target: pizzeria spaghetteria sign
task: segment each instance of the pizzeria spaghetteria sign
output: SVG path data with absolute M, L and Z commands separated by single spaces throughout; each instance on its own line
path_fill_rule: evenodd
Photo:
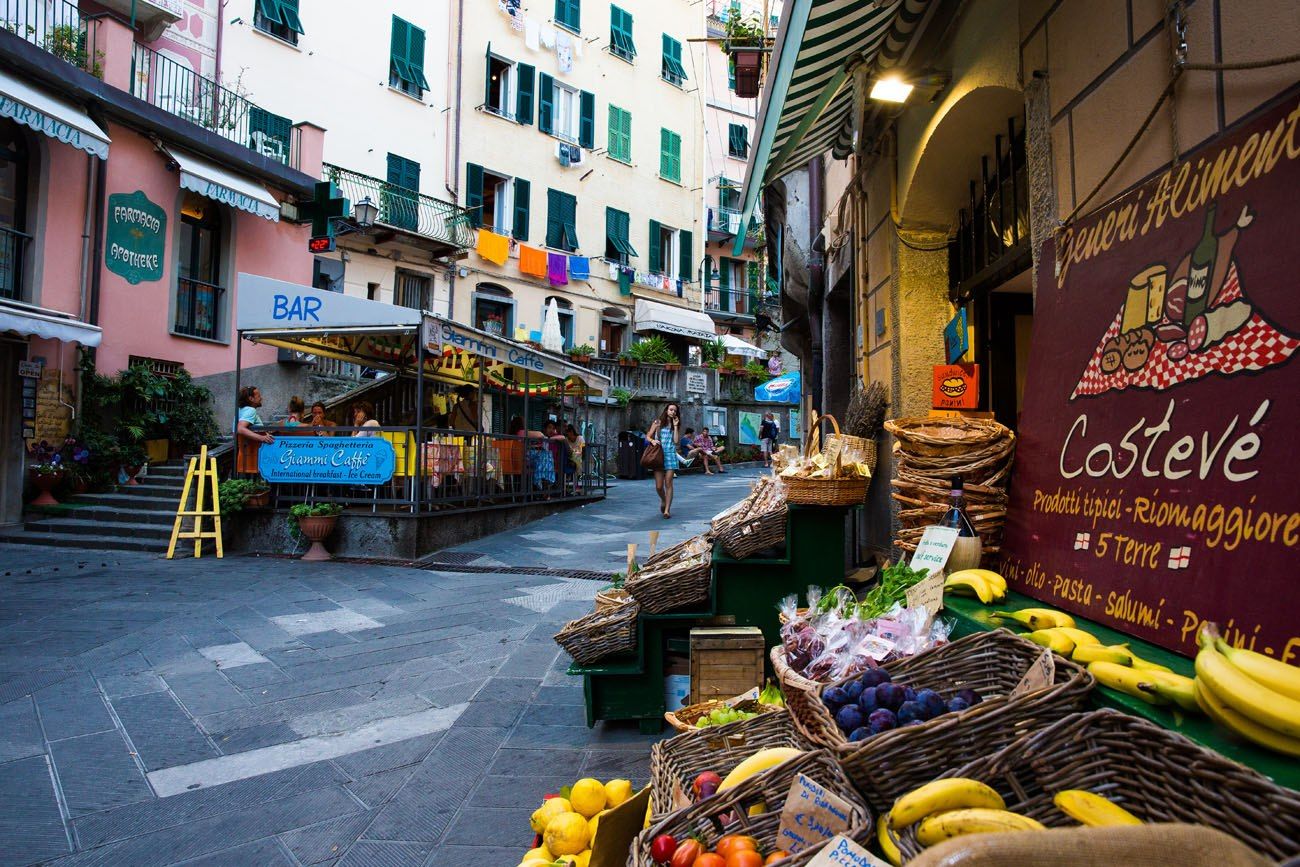
M 1040 258 L 1031 353 L 1003 554 L 1008 582 L 1036 598 L 1185 654 L 1194 652 L 1197 628 L 1205 619 L 1220 622 L 1229 640 L 1292 663 L 1300 662 L 1300 577 L 1300 506 L 1294 456 L 1300 421 L 1296 354 L 1300 344 L 1300 251 L 1295 230 L 1300 179 L 1300 87 L 1289 95 L 1048 243 Z

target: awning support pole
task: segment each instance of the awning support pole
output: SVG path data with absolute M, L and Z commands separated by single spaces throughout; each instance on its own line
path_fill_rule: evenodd
M 237 330 L 234 387 L 236 416 L 237 420 L 239 408 L 238 403 L 241 386 L 241 367 L 243 332 Z M 234 432 L 235 459 L 233 465 L 232 477 L 237 476 L 239 462 L 238 457 L 239 453 L 238 426 L 236 421 Z
M 484 453 L 487 441 L 484 435 L 482 420 L 484 403 L 484 380 L 486 375 L 487 363 L 486 359 L 481 356 L 477 358 L 478 382 L 478 394 L 476 404 L 477 419 L 475 421 L 475 429 L 478 435 L 474 451 L 476 466 L 475 478 L 479 496 L 483 495 L 487 488 L 484 473 Z
M 416 384 L 416 404 L 415 467 L 415 489 L 412 500 L 412 508 L 417 515 L 424 512 L 425 494 L 423 484 L 423 467 L 424 439 L 423 435 L 424 417 L 424 399 L 425 345 L 423 338 L 423 329 L 417 332 L 416 361 L 417 365 Z
M 524 368 L 523 418 L 525 427 L 523 431 L 524 441 L 524 459 L 523 473 L 525 481 L 524 487 L 526 496 L 531 491 L 532 473 L 529 471 L 527 457 L 532 444 L 529 434 L 529 386 L 530 378 L 528 368 Z

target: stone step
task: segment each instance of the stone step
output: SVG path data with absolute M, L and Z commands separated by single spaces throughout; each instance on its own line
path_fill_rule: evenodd
M 178 496 L 165 496 L 153 493 L 130 493 L 117 492 L 113 493 L 96 493 L 79 495 L 72 500 L 79 505 L 103 506 L 176 511 Z
M 174 505 L 166 510 L 150 508 L 146 509 L 122 507 L 96 506 L 85 506 L 71 510 L 58 516 L 95 522 L 115 524 L 124 523 L 155 524 L 163 524 L 170 527 L 174 519 L 175 509 Z
M 141 480 L 136 486 L 123 486 L 118 488 L 119 493 L 134 493 L 151 496 L 173 496 L 178 497 L 183 488 L 183 479 L 177 480 L 173 483 L 169 480 L 156 480 L 151 478 L 147 480 Z
M 160 524 L 119 522 L 111 524 L 75 518 L 51 518 L 47 519 L 28 520 L 24 524 L 24 529 L 31 534 L 47 535 L 51 534 L 77 536 L 99 536 L 118 534 L 122 537 L 132 539 L 170 539 L 171 526 Z
M 170 478 L 183 479 L 188 470 L 188 464 L 180 464 L 155 465 L 148 468 L 147 478 Z
M 78 535 L 55 533 L 34 533 L 23 531 L 0 531 L 0 543 L 70 547 L 88 549 L 149 552 L 166 554 L 166 541 L 149 538 L 136 538 L 129 536 L 105 535 Z

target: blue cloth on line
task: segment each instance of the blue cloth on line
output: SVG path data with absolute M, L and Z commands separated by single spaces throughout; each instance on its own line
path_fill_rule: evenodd
M 572 280 L 588 280 L 590 277 L 590 259 L 586 257 L 569 256 L 569 275 Z

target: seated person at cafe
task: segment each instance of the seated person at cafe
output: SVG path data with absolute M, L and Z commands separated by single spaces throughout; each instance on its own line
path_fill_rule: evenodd
M 268 444 L 274 441 L 273 435 L 253 430 L 263 424 L 258 409 L 262 404 L 262 394 L 256 386 L 247 386 L 240 389 L 238 396 L 238 409 L 235 424 L 235 430 L 237 450 L 236 471 L 242 474 L 256 474 L 258 470 L 258 452 L 262 444 Z
M 352 432 L 352 437 L 370 437 L 379 436 L 380 422 L 374 418 L 374 405 L 367 401 L 358 401 L 350 407 L 351 425 L 359 429 Z
M 716 463 L 719 473 L 725 473 L 719 457 L 724 448 L 716 445 L 709 433 L 709 428 L 704 427 L 698 435 L 694 438 L 693 445 L 702 457 L 706 474 L 713 474 L 709 467 L 710 457 Z
M 285 427 L 297 427 L 302 424 L 305 407 L 302 397 L 295 395 L 290 397 L 287 408 L 288 412 L 284 424 Z
M 311 407 L 309 418 L 305 422 L 306 425 L 315 428 L 335 427 L 335 423 L 327 418 L 326 413 L 326 409 L 323 403 L 318 401 L 314 403 Z M 318 431 L 316 435 L 320 435 Z
M 690 466 L 700 453 L 699 449 L 695 448 L 694 443 L 694 428 L 687 427 L 683 435 L 679 440 L 677 449 L 679 463 L 685 466 Z
M 467 432 L 478 432 L 480 424 L 480 414 L 478 404 L 478 392 L 474 386 L 463 385 L 454 390 L 459 399 L 449 414 L 449 427 L 455 430 Z

